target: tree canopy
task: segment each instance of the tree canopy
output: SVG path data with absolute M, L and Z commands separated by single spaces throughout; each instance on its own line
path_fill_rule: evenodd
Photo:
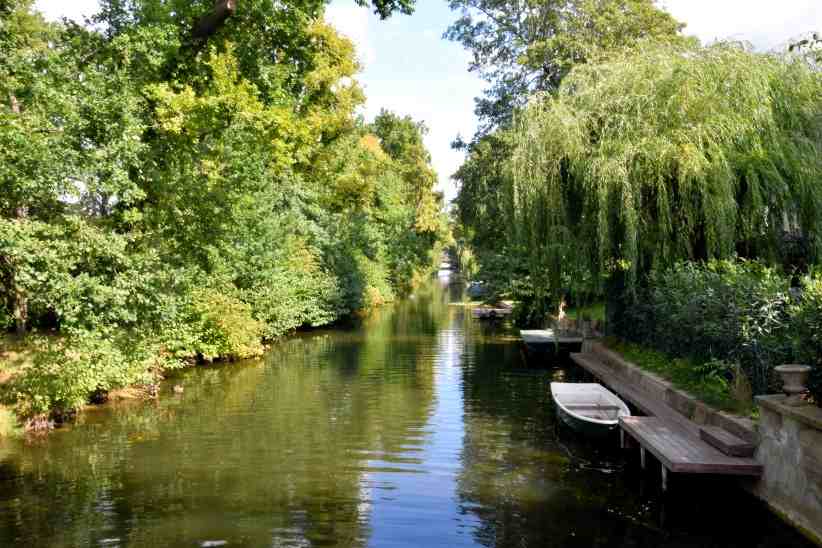
M 571 68 L 611 49 L 630 46 L 646 40 L 680 43 L 687 40 L 678 33 L 683 26 L 666 12 L 658 8 L 652 0 L 540 0 L 523 2 L 507 0 L 449 0 L 451 8 L 460 12 L 460 18 L 446 30 L 445 36 L 462 44 L 472 55 L 470 68 L 490 83 L 483 97 L 476 100 L 476 113 L 482 121 L 481 134 L 509 124 L 515 108 L 524 106 L 532 92 L 556 90 L 561 81 Z
M 822 170 L 822 76 L 797 59 L 753 53 L 731 43 L 706 48 L 658 46 L 629 50 L 606 61 L 580 65 L 566 78 L 556 96 L 537 95 L 518 116 L 512 138 L 510 184 L 504 186 L 514 238 L 532 261 L 532 272 L 545 272 L 544 286 L 556 291 L 563 273 L 585 271 L 594 273 L 596 281 L 624 271 L 630 287 L 640 273 L 684 259 L 694 260 L 740 256 L 779 258 L 786 232 L 799 233 L 807 240 L 811 257 L 819 257 L 822 190 L 817 177 Z
M 447 229 L 420 123 L 385 111 L 370 125 L 355 113 L 365 97 L 355 78 L 358 68 L 353 44 L 324 22 L 322 0 L 239 0 L 230 3 L 228 16 L 207 33 L 196 34 L 197 22 L 226 2 L 170 0 L 103 0 L 94 27 L 45 22 L 26 0 L 3 3 L 0 13 L 0 292 L 0 326 L 26 333 L 47 331 L 61 336 L 38 345 L 46 350 L 20 382 L 18 392 L 28 411 L 77 406 L 92 392 L 144 379 L 187 358 L 215 359 L 252 356 L 263 350 L 260 344 L 301 326 L 321 325 L 384 302 L 409 289 L 433 267 Z M 413 3 L 404 0 L 370 3 L 381 15 L 410 10 Z M 54 369 L 61 360 L 73 367 Z

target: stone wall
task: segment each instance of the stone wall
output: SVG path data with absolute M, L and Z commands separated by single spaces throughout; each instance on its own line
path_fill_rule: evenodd
M 822 546 L 822 409 L 813 406 L 791 407 L 783 405 L 785 396 L 762 396 L 757 398 L 761 413 L 759 428 L 760 441 L 755 458 L 764 465 L 764 473 L 761 480 L 746 485 L 754 494 L 765 501 L 784 518 L 800 528 L 808 536 Z

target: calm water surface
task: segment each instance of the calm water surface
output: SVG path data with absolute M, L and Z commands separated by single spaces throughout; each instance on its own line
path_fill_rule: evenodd
M 548 389 L 551 379 L 575 376 L 572 368 L 525 369 L 511 327 L 480 325 L 459 304 L 463 289 L 442 272 L 436 281 L 407 301 L 379 311 L 355 328 L 314 332 L 286 340 L 261 361 L 189 370 L 168 382 L 159 401 L 106 407 L 84 414 L 78 424 L 38 441 L 6 443 L 0 447 L 0 546 L 217 546 L 592 547 L 631 546 L 654 547 L 804 547 L 810 545 L 747 496 L 722 481 L 673 477 L 669 496 L 660 495 L 656 473 L 640 474 L 632 457 L 612 448 L 588 445 L 557 425 Z M 184 386 L 183 394 L 172 394 L 174 383 Z

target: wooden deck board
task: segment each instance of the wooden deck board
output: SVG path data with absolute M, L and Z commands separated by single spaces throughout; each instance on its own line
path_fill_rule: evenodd
M 583 340 L 583 337 L 558 335 L 552 330 L 521 330 L 520 334 L 523 340 L 527 344 L 553 344 L 557 343 L 562 344 L 582 344 Z
M 700 429 L 700 439 L 727 455 L 741 457 L 753 457 L 756 448 L 754 444 L 746 442 L 719 427 L 713 426 L 702 426 Z
M 732 457 L 724 454 L 697 438 L 658 417 L 621 417 L 620 422 L 622 428 L 650 452 L 672 472 L 683 473 L 704 473 L 760 476 L 762 472 L 762 466 L 752 459 Z
M 700 438 L 700 426 L 642 390 L 630 384 L 593 356 L 582 354 L 571 354 L 572 360 L 598 378 L 601 382 L 649 416 L 645 417 L 626 417 L 620 420 L 621 428 L 649 451 L 671 472 L 723 474 L 761 476 L 763 467 L 752 459 L 726 455 Z

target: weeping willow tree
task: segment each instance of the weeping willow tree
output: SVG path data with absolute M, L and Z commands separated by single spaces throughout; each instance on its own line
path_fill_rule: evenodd
M 556 298 L 563 285 L 590 290 L 592 285 L 630 297 L 645 273 L 678 260 L 701 260 L 739 255 L 777 259 L 785 231 L 798 231 L 809 240 L 813 260 L 821 251 L 818 234 L 822 204 L 822 76 L 803 63 L 775 56 L 752 53 L 737 45 L 723 44 L 705 48 L 680 48 L 649 46 L 574 68 L 556 95 L 535 96 L 518 116 L 511 137 L 514 141 L 505 196 L 511 237 L 528 256 L 535 283 L 541 286 L 545 298 Z

